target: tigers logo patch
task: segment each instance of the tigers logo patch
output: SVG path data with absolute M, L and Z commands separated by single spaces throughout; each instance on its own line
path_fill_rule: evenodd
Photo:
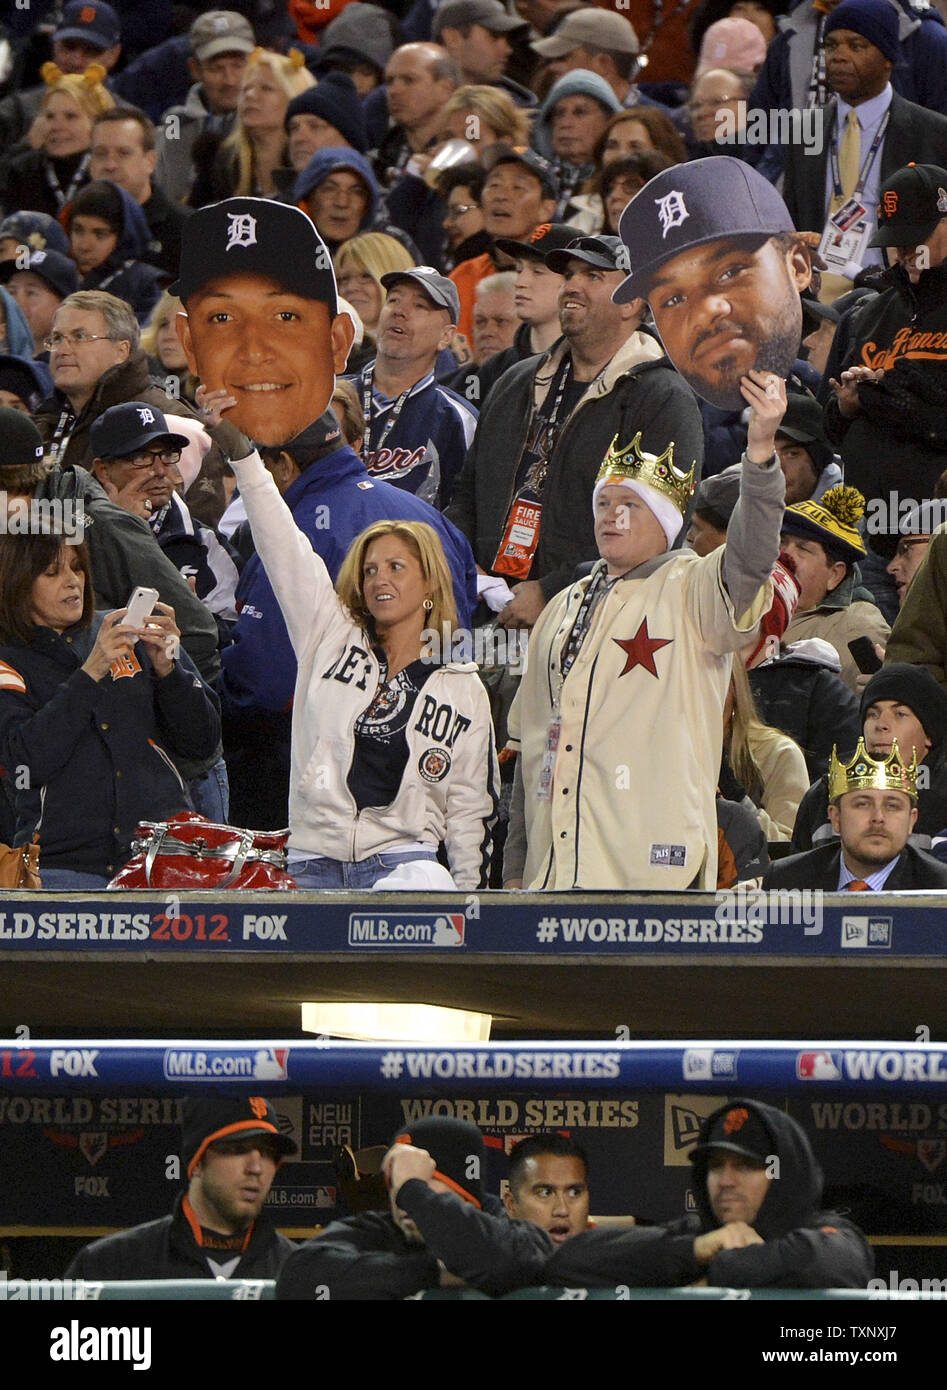
M 421 755 L 418 766 L 422 778 L 429 783 L 437 783 L 444 779 L 450 769 L 451 761 L 449 754 L 440 748 L 431 748 Z

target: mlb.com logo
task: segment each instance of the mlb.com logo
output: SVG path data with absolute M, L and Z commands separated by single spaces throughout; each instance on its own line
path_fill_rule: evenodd
M 167 1049 L 164 1054 L 163 1069 L 165 1078 L 171 1080 L 200 1080 L 210 1078 L 237 1078 L 260 1081 L 287 1080 L 290 1048 L 270 1048 L 211 1050 L 187 1048 Z
M 352 946 L 457 948 L 465 946 L 466 919 L 463 913 L 423 913 L 402 917 L 349 915 L 348 942 Z
M 825 1051 L 810 1051 L 797 1054 L 796 1063 L 796 1075 L 799 1080 L 841 1080 L 841 1053 Z
M 893 928 L 892 917 L 846 916 L 841 919 L 841 948 L 884 950 L 891 948 Z

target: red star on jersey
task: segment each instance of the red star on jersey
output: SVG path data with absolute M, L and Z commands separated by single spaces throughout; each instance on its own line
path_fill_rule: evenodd
M 671 643 L 674 639 L 652 639 L 648 634 L 647 618 L 645 618 L 633 638 L 624 640 L 612 639 L 626 654 L 626 663 L 624 668 L 619 674 L 619 678 L 640 665 L 650 672 L 654 677 L 659 678 L 654 661 L 654 652 Z

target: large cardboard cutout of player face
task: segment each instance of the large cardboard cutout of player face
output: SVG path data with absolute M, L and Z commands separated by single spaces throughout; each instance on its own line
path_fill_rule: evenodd
M 230 199 L 194 213 L 183 228 L 180 279 L 172 289 L 184 301 L 185 313 L 178 316 L 177 331 L 191 369 L 209 392 L 225 390 L 236 402 L 226 416 L 258 444 L 275 446 L 287 443 L 326 411 L 331 401 L 336 374 L 343 372 L 355 333 L 351 318 L 337 312 L 336 286 L 329 253 L 309 219 L 298 209 L 260 199 Z
M 630 273 L 613 298 L 620 302 L 639 296 L 647 299 L 668 357 L 701 398 L 724 410 L 743 410 L 740 379 L 752 369 L 770 371 L 786 379 L 799 352 L 802 330 L 800 291 L 808 286 L 812 276 L 811 251 L 796 233 L 780 194 L 750 166 L 726 156 L 699 160 L 664 171 L 648 182 L 622 212 L 619 229 L 628 254 Z

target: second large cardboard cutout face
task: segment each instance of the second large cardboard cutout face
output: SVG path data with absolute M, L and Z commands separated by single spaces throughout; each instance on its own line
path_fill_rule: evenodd
M 191 369 L 209 391 L 224 390 L 237 401 L 225 416 L 258 444 L 273 446 L 286 444 L 326 411 L 331 401 L 336 374 L 343 372 L 355 332 L 347 314 L 338 314 L 335 281 L 328 252 L 308 218 L 300 210 L 260 199 L 231 199 L 196 212 L 183 229 L 180 279 L 172 288 L 184 302 L 185 312 L 177 317 L 177 330 Z
M 800 293 L 812 281 L 811 253 L 796 233 L 780 194 L 752 168 L 730 157 L 713 157 L 668 169 L 647 183 L 623 211 L 619 229 L 628 254 L 630 274 L 614 297 L 621 301 L 638 296 L 647 298 L 667 356 L 700 397 L 723 410 L 743 410 L 740 380 L 751 369 L 770 371 L 787 378 L 799 350 L 803 323 Z

